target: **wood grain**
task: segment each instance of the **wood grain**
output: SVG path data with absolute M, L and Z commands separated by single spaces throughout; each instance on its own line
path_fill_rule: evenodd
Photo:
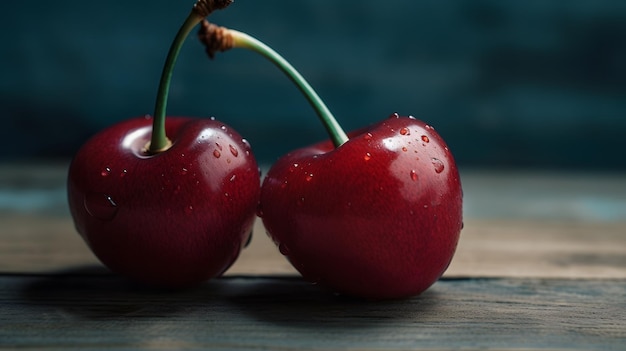
M 454 260 L 446 273 L 447 277 L 477 277 L 598 278 L 626 279 L 626 223 L 619 222 L 599 223 L 577 222 L 558 222 L 511 220 L 467 220 Z M 22 215 L 0 215 L 0 272 L 37 273 L 53 272 L 73 267 L 99 263 L 76 233 L 68 216 Z M 242 275 L 295 274 L 295 271 L 278 251 L 266 235 L 261 223 L 257 221 L 251 245 L 243 251 L 239 259 L 227 274 Z
M 479 350 L 490 349 L 525 350 L 624 350 L 626 337 L 626 219 L 621 214 L 626 210 L 626 187 L 622 176 L 598 177 L 539 176 L 478 173 L 465 178 L 468 213 L 455 258 L 443 278 L 422 295 L 408 300 L 379 302 L 356 300 L 336 295 L 301 280 L 267 236 L 259 220 L 256 224 L 253 241 L 223 278 L 213 280 L 194 289 L 182 291 L 161 291 L 139 286 L 109 272 L 97 260 L 76 233 L 65 207 L 63 187 L 65 167 L 0 168 L 0 185 L 5 195 L 0 203 L 11 207 L 0 211 L 0 349 L 110 349 L 117 350 L 160 349 L 385 350 Z M 42 192 L 47 194 L 40 204 L 35 201 Z
M 443 279 L 422 295 L 408 300 L 379 302 L 356 300 L 338 296 L 295 278 L 257 277 L 234 277 L 218 279 L 192 290 L 173 292 L 151 290 L 135 286 L 115 276 L 95 276 L 89 271 L 74 270 L 55 275 L 0 277 L 0 347 L 27 349 L 208 349 L 286 349 L 315 350 L 366 349 L 370 350 L 459 349 L 623 350 L 626 340 L 626 280 L 494 279 Z

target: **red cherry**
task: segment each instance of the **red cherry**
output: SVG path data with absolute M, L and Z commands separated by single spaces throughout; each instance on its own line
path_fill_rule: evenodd
M 69 205 L 77 230 L 98 258 L 113 271 L 146 283 L 171 287 L 192 285 L 219 275 L 233 263 L 250 234 L 255 215 L 260 185 L 258 167 L 247 142 L 231 128 L 215 120 L 167 117 L 166 131 L 172 140 L 172 145 L 168 150 L 155 154 L 146 154 L 145 145 L 150 141 L 152 119 L 138 118 L 119 123 L 97 134 L 78 151 L 70 167 L 68 181 Z
M 68 197 L 70 209 L 77 230 L 98 258 L 113 271 L 146 283 L 169 287 L 179 287 L 193 285 L 223 273 L 236 259 L 242 247 L 248 240 L 255 216 L 260 188 L 258 167 L 247 142 L 232 129 L 214 120 L 199 120 L 188 118 L 166 118 L 165 112 L 173 68 L 183 43 L 192 29 L 214 10 L 226 8 L 233 0 L 208 1 L 197 0 L 173 41 L 164 65 L 157 95 L 154 118 L 137 118 L 116 124 L 97 134 L 80 149 L 70 165 L 68 180 Z
M 428 125 L 411 117 L 400 117 L 396 113 L 386 120 L 348 136 L 313 89 L 290 64 L 270 47 L 245 33 L 214 25 L 204 20 L 198 36 L 210 55 L 235 47 L 250 49 L 270 60 L 296 84 L 317 113 L 331 140 L 294 151 L 281 158 L 272 166 L 263 183 L 258 214 L 281 252 L 305 278 L 327 286 L 339 292 L 371 299 L 401 298 L 419 294 L 429 287 L 444 273 L 454 254 L 462 226 L 462 189 L 456 164 L 443 139 Z
M 442 138 L 429 126 L 418 120 L 403 117 L 387 119 L 365 130 L 351 134 L 350 139 L 336 149 L 330 141 L 293 151 L 277 161 L 266 176 L 261 189 L 262 219 L 268 233 L 279 246 L 281 251 L 305 278 L 346 294 L 375 299 L 398 298 L 419 294 L 433 284 L 443 273 L 452 259 L 462 226 L 462 192 L 458 171 L 452 156 Z

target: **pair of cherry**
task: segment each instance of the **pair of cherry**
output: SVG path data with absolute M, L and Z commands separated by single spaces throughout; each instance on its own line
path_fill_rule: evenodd
M 246 34 L 203 22 L 200 36 L 210 54 L 234 47 L 253 49 L 272 61 L 292 79 L 311 103 L 329 133 L 331 140 L 290 152 L 273 164 L 261 185 L 259 168 L 249 143 L 229 126 L 214 119 L 165 117 L 165 107 L 172 70 L 182 43 L 193 28 L 215 9 L 226 7 L 231 1 L 211 1 L 199 0 L 174 40 L 164 68 L 154 117 L 140 117 L 116 124 L 95 135 L 80 149 L 71 163 L 68 179 L 68 200 L 76 228 L 96 256 L 113 271 L 148 284 L 170 287 L 191 286 L 220 275 L 232 265 L 248 241 L 257 214 L 280 251 L 306 279 L 345 294 L 373 299 L 400 298 L 419 294 L 433 284 L 443 273 L 452 259 L 462 226 L 462 193 L 458 171 L 448 147 L 432 127 L 416 119 L 394 114 L 378 123 L 346 135 L 323 103 L 302 77 L 274 51 Z

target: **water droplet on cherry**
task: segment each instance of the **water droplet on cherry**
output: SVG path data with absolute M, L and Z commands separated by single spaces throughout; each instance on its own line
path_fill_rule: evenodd
M 243 145 L 247 155 L 249 155 L 252 148 L 251 149 L 251 145 L 247 139 L 243 138 L 241 141 Z
M 112 197 L 103 193 L 89 193 L 85 195 L 84 202 L 84 206 L 87 212 L 93 217 L 102 220 L 112 220 L 115 216 L 118 210 L 118 207 L 116 203 L 112 198 Z
M 247 248 L 250 244 L 252 242 L 253 232 L 252 230 L 251 230 L 245 243 L 243 246 L 243 248 Z
M 193 212 L 193 207 L 194 206 L 190 205 L 186 207 L 185 206 L 184 212 L 189 215 L 190 214 Z
M 408 151 L 407 147 L 403 147 L 400 149 L 404 152 L 407 152 Z
M 236 175 L 232 175 L 230 179 L 228 180 L 231 182 L 232 182 L 236 179 Z
M 444 163 L 440 160 L 436 158 L 432 158 L 431 161 L 435 169 L 436 174 L 437 173 L 442 173 L 445 168 Z
M 211 116 L 210 119 L 211 121 L 215 121 L 217 119 L 213 116 Z
M 400 118 L 399 114 L 398 113 L 394 113 L 390 115 L 389 115 L 388 119 L 389 117 L 389 119 Z
M 218 143 L 215 143 L 218 149 L 221 151 L 223 150 L 222 146 Z
M 231 153 L 232 153 L 233 156 L 237 157 L 238 155 L 238 151 L 234 146 L 229 144 L 229 148 Z
M 365 162 L 366 161 L 369 161 L 371 158 L 371 154 L 368 152 L 367 152 L 364 157 Z
M 368 132 L 368 134 L 367 132 L 364 136 L 364 139 L 368 141 L 372 140 L 373 136 L 372 134 Z
M 227 129 L 228 128 L 224 125 L 223 124 L 220 128 L 221 130 L 226 131 Z
M 101 175 L 102 177 L 106 177 L 111 173 L 111 169 L 108 167 L 106 167 L 106 168 L 102 170 Z
M 216 150 L 213 151 L 213 156 L 216 158 L 220 158 L 221 154 L 220 151 Z
M 188 169 L 184 168 L 182 168 L 180 172 L 180 175 L 186 175 L 188 173 Z
M 120 178 L 124 178 L 127 174 L 129 172 L 125 169 L 124 168 L 120 174 Z
M 410 135 L 410 130 L 407 128 L 405 127 L 400 129 L 400 134 L 403 135 Z
M 415 170 L 411 170 L 410 173 L 410 177 L 413 181 L 417 181 L 418 179 L 418 175 L 416 171 Z
M 421 139 L 424 143 L 429 143 L 429 137 L 425 135 L 423 135 L 422 134 Z
M 284 243 L 280 243 L 278 247 L 280 253 L 285 256 L 289 256 L 290 254 L 290 250 L 286 244 Z
M 306 175 L 305 178 L 306 181 L 309 182 L 312 180 L 314 175 L 311 173 L 310 173 Z

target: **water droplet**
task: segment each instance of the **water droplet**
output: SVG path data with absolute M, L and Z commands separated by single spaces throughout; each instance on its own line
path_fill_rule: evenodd
M 388 116 L 390 117 L 387 118 L 391 119 L 396 118 L 400 118 L 399 114 L 398 113 L 394 113 Z
M 403 128 L 400 130 L 400 134 L 403 135 L 410 135 L 410 130 L 407 128 Z
M 249 233 L 246 241 L 243 247 L 243 248 L 247 248 L 250 244 L 252 240 L 253 235 L 253 231 L 249 231 L 251 232 Z
M 426 204 L 422 206 L 426 209 L 428 208 L 428 205 L 427 206 Z
M 226 131 L 227 129 L 228 128 L 224 125 L 223 124 L 220 128 L 221 130 Z
M 211 121 L 215 121 L 217 119 L 213 116 L 211 116 L 210 119 Z
M 113 219 L 116 214 L 118 210 L 118 206 L 112 198 L 111 196 L 101 193 L 87 193 L 84 199 L 84 206 L 86 210 L 89 214 L 95 218 L 102 220 L 109 220 Z
M 311 173 L 310 173 L 306 175 L 305 178 L 306 181 L 309 182 L 312 180 L 314 175 Z
M 101 175 L 102 177 L 106 177 L 107 176 L 111 173 L 111 169 L 108 167 L 106 167 L 106 168 L 102 170 Z
M 122 178 L 126 176 L 128 172 L 126 169 L 123 169 L 121 173 L 120 174 L 120 178 Z
M 233 156 L 237 157 L 238 155 L 238 151 L 234 146 L 229 144 L 229 148 L 231 153 L 232 153 Z
M 431 161 L 435 169 L 435 173 L 439 173 L 443 172 L 444 168 L 445 168 L 444 163 L 440 160 L 436 158 L 432 158 Z
M 278 247 L 281 254 L 285 256 L 289 256 L 290 254 L 290 250 L 286 244 L 284 243 L 280 243 Z
M 415 170 L 411 170 L 410 173 L 410 177 L 413 181 L 417 181 L 418 179 L 418 175 L 416 171 Z
M 416 119 L 414 116 L 410 115 L 409 114 L 408 118 L 414 120 Z
M 421 139 L 424 143 L 429 143 L 429 137 L 425 135 L 423 135 L 422 134 Z
M 244 148 L 247 150 L 245 151 L 250 151 L 251 149 L 251 145 L 247 139 L 243 138 L 241 141 L 244 146 Z
M 184 168 L 182 168 L 180 172 L 180 175 L 186 175 L 188 173 L 188 169 Z
M 371 158 L 371 154 L 368 152 L 367 152 L 364 157 L 365 162 L 366 161 L 369 161 Z
M 281 185 L 281 189 L 285 189 L 287 186 L 288 182 L 286 179 Z
M 298 206 L 300 206 L 304 205 L 305 199 L 306 198 L 302 197 L 298 200 Z
M 213 152 L 213 156 L 216 158 L 220 158 L 221 154 L 218 150 L 214 150 Z
M 221 151 L 223 150 L 222 146 L 218 143 L 215 143 L 218 149 Z
M 431 130 L 435 130 L 433 129 L 435 128 L 430 125 L 426 125 L 425 128 Z
M 403 147 L 400 149 L 404 152 L 407 152 L 408 151 L 407 147 Z
M 194 206 L 190 205 L 186 207 L 185 208 L 184 210 L 186 214 L 191 214 L 193 211 L 193 207 Z
M 232 182 L 236 179 L 236 175 L 232 175 L 230 179 L 228 180 L 231 182 Z
M 373 136 L 372 134 L 368 132 L 368 133 L 365 134 L 364 139 L 368 141 L 372 140 Z

